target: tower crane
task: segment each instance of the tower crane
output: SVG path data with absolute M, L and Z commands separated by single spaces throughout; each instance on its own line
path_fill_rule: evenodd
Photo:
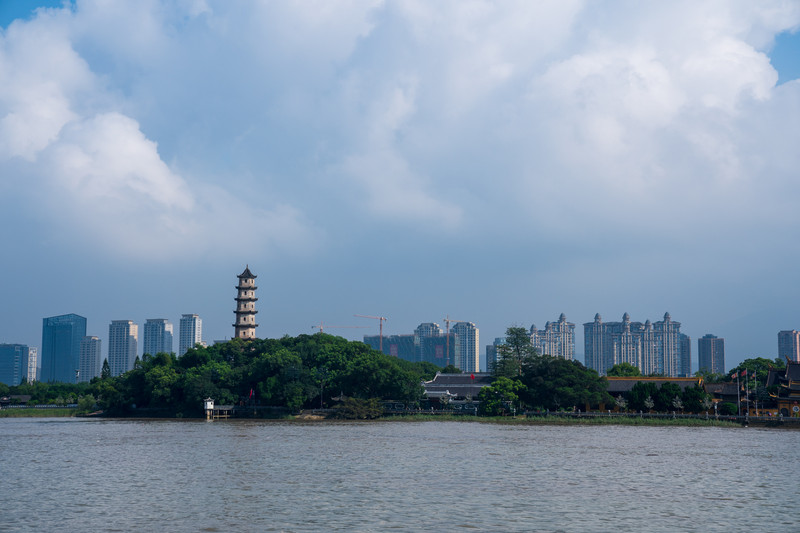
M 448 315 L 443 319 L 446 325 L 446 365 L 449 366 L 450 364 L 450 354 L 449 347 L 450 339 L 449 335 L 450 329 L 450 322 L 467 322 L 460 320 L 449 319 L 449 315 Z
M 338 329 L 343 328 L 368 328 L 368 326 L 357 326 L 329 325 L 325 325 L 321 321 L 320 324 L 311 326 L 312 329 L 319 329 L 319 332 L 322 333 L 324 328 L 334 328 Z
M 382 351 L 382 330 L 383 322 L 387 320 L 387 317 L 378 316 L 362 315 L 356 314 L 353 316 L 358 317 L 374 319 L 379 320 L 379 335 L 380 333 L 379 342 L 379 351 L 383 352 Z

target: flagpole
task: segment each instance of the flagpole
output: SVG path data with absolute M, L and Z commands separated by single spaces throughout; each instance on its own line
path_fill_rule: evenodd
M 756 376 L 755 374 L 753 375 L 754 379 L 754 392 L 755 412 L 755 416 L 759 417 L 758 406 L 758 402 L 757 381 Z
M 736 372 L 737 384 L 737 396 L 738 412 L 738 416 L 741 416 L 741 405 L 740 384 L 740 378 L 739 376 L 740 372 L 738 371 Z
M 749 391 L 749 372 L 750 371 L 746 370 L 745 379 L 746 377 L 746 391 L 747 413 L 748 418 L 750 415 Z

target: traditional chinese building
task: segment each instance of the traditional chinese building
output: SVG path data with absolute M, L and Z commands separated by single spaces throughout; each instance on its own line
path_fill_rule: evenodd
M 785 416 L 800 417 L 800 362 L 796 362 L 787 358 L 787 363 L 784 371 L 779 371 L 774 369 L 770 369 L 767 380 L 767 388 L 777 384 L 777 392 L 770 395 L 775 402 L 778 414 Z

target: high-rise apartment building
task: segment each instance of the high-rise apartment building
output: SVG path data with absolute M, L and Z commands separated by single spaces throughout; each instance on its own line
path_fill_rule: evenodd
M 586 366 L 595 369 L 603 376 L 614 364 L 628 363 L 639 368 L 644 375 L 656 374 L 674 377 L 691 377 L 691 349 L 690 338 L 680 332 L 680 323 L 672 320 L 669 313 L 665 313 L 663 321 L 652 323 L 648 320 L 644 323 L 630 321 L 629 313 L 624 313 L 622 322 L 603 322 L 599 314 L 595 315 L 594 322 L 584 323 L 585 360 Z
M 38 349 L 35 347 L 29 347 L 28 365 L 27 372 L 27 379 L 30 384 L 36 381 L 40 381 L 39 372 L 39 368 Z
M 144 325 L 143 338 L 143 354 L 155 355 L 159 353 L 171 353 L 173 342 L 173 325 L 165 319 L 147 319 Z
M 255 316 L 257 312 L 255 308 L 255 302 L 259 299 L 255 297 L 256 286 L 255 281 L 256 275 L 252 274 L 248 265 L 242 273 L 237 276 L 239 281 L 237 287 L 236 308 L 235 312 L 234 337 L 248 340 L 256 338 L 256 330 L 257 326 Z
M 538 330 L 535 325 L 531 325 L 530 332 L 532 345 L 540 354 L 561 357 L 570 360 L 574 359 L 575 347 L 575 324 L 567 322 L 563 312 L 557 322 L 547 322 L 544 330 Z
M 102 363 L 101 340 L 95 336 L 85 336 L 81 341 L 80 348 L 79 369 L 78 382 L 88 382 L 95 377 L 99 376 Z
M 800 363 L 800 331 L 794 330 L 786 330 L 778 332 L 778 357 L 782 359 L 788 358 L 789 360 Z
M 183 314 L 180 320 L 179 331 L 179 356 L 185 354 L 188 349 L 193 348 L 198 344 L 202 344 L 202 320 L 197 314 Z
M 28 345 L 18 344 L 0 344 L 0 382 L 9 386 L 15 386 L 19 385 L 24 381 L 28 381 L 28 364 L 30 351 Z
M 138 325 L 129 320 L 113 320 L 109 327 L 108 352 L 108 360 L 111 376 L 117 376 L 132 369 L 137 355 L 138 345 Z
M 455 334 L 455 360 L 453 364 L 464 372 L 474 373 L 479 371 L 479 331 L 475 324 L 470 322 L 456 322 L 451 331 Z
M 698 339 L 698 370 L 719 374 L 725 374 L 724 349 L 724 339 L 715 336 L 711 334 L 707 334 Z
M 679 333 L 680 345 L 680 370 L 682 377 L 691 377 L 692 374 L 691 369 L 691 338 L 684 334 Z
M 44 318 L 43 322 L 40 381 L 45 382 L 56 382 L 75 383 L 80 361 L 80 342 L 86 334 L 86 318 L 75 314 L 68 314 Z

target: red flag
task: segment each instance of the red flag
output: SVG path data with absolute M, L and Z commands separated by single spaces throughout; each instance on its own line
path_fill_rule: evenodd
M 475 378 L 474 374 L 471 374 L 471 379 L 474 380 Z
M 254 390 L 251 388 L 249 395 L 249 398 L 247 399 L 252 399 L 252 398 L 254 394 Z
M 740 377 L 746 377 L 747 373 L 747 369 L 740 371 Z

